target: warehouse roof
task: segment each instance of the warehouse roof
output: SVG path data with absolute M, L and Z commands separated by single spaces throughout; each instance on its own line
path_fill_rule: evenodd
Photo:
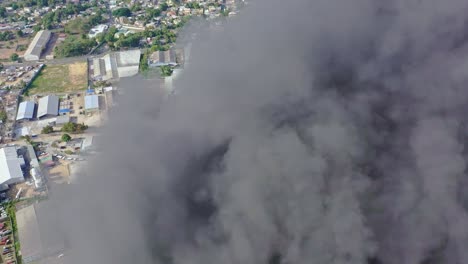
M 16 120 L 26 119 L 30 119 L 33 118 L 34 111 L 35 107 L 35 103 L 30 101 L 23 101 L 25 102 L 21 102 L 18 108 L 18 111 Z
M 39 104 L 37 116 L 39 118 L 47 115 L 51 115 L 55 116 L 58 115 L 59 102 L 59 98 L 57 96 L 53 95 L 49 95 L 39 99 Z
M 47 30 L 40 30 L 35 36 L 33 40 L 30 44 L 24 55 L 26 56 L 31 55 L 40 56 L 43 49 L 47 44 L 51 35 L 51 32 Z
M 11 179 L 18 179 L 16 178 L 24 179 L 23 174 L 21 168 L 21 158 L 18 157 L 15 147 L 6 147 L 1 149 L 0 150 L 0 184 L 1 184 Z
M 138 48 L 138 50 L 132 50 L 117 52 L 115 54 L 117 62 L 117 66 L 119 67 L 132 66 L 139 65 L 140 61 L 141 52 Z
M 86 96 L 85 97 L 85 109 L 87 110 L 94 109 L 98 109 L 99 107 L 99 100 L 98 95 L 88 95 Z

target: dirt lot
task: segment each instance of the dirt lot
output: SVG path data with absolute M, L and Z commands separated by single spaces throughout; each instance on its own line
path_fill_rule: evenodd
M 22 191 L 20 197 L 23 198 L 31 198 L 43 195 L 45 195 L 45 193 L 36 191 L 35 188 L 34 184 L 29 184 L 26 182 L 23 183 L 17 184 L 13 186 L 12 187 L 8 192 L 8 197 L 12 200 L 13 200 L 21 187 Z
M 21 51 L 19 50 L 19 46 L 22 46 L 26 48 L 31 40 L 31 39 L 27 38 L 24 38 L 17 40 L 18 39 L 12 40 L 13 44 L 9 41 L 6 41 L 0 42 L 0 60 L 9 60 L 11 54 L 16 53 L 20 56 L 24 55 L 25 50 Z
M 76 94 L 71 95 L 69 99 L 73 106 L 73 111 L 72 109 L 71 117 L 75 117 L 77 118 L 76 122 L 79 123 L 83 123 L 91 127 L 96 127 L 101 125 L 101 117 L 102 111 L 97 111 L 90 113 L 85 114 L 81 114 L 79 113 L 84 111 L 84 101 L 85 93 L 80 93 L 79 96 Z M 100 108 L 105 107 L 105 101 L 103 96 L 98 96 L 101 100 L 99 101 L 100 105 Z
M 29 89 L 29 94 L 39 94 L 62 93 L 86 90 L 88 81 L 87 74 L 87 62 L 80 62 L 78 63 L 59 65 L 50 65 L 46 66 L 35 80 L 34 80 Z
M 44 174 L 47 178 L 48 184 L 68 184 L 70 181 L 69 162 L 61 160 L 59 160 L 57 165 L 54 166 L 44 170 Z

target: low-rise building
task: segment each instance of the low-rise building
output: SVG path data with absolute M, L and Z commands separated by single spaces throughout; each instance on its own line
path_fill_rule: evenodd
M 35 105 L 35 103 L 31 101 L 24 101 L 19 104 L 16 120 L 19 120 L 32 119 L 34 115 Z
M 91 111 L 98 110 L 99 108 L 99 99 L 98 95 L 88 95 L 84 97 L 85 101 L 85 110 L 87 111 Z
M 40 30 L 36 35 L 30 44 L 24 55 L 24 59 L 27 61 L 32 61 L 41 59 L 40 58 L 42 53 L 46 48 L 51 36 L 51 32 L 47 30 Z
M 37 117 L 40 118 L 48 116 L 56 116 L 58 115 L 59 105 L 59 100 L 58 96 L 54 95 L 50 95 L 40 98 L 39 100 L 39 105 L 38 110 Z
M 175 50 L 170 49 L 172 50 L 162 51 L 156 51 L 151 54 L 148 59 L 148 64 L 150 67 L 171 66 L 176 66 L 177 64 L 176 58 L 176 54 Z
M 102 24 L 101 24 L 94 27 L 89 31 L 88 36 L 89 38 L 93 38 L 97 36 L 98 34 L 103 33 L 108 29 L 108 25 Z
M 140 50 L 128 50 L 130 51 L 125 51 L 108 54 L 100 58 L 94 58 L 92 66 L 93 72 L 93 80 L 112 80 L 118 79 L 122 77 L 129 77 L 138 74 L 139 70 L 139 63 L 141 54 Z
M 9 184 L 7 185 L 23 182 L 24 178 L 22 169 L 25 165 L 24 159 L 23 157 L 19 157 L 17 152 L 16 147 L 7 147 L 0 149 L 0 184 Z

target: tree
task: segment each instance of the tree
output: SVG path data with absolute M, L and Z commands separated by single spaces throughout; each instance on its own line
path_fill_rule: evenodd
M 20 38 L 24 36 L 24 32 L 23 34 L 22 30 L 18 30 L 16 33 L 16 35 Z
M 147 50 L 142 56 L 140 60 L 140 71 L 143 72 L 147 71 L 148 69 L 148 62 L 149 52 L 151 51 Z
M 10 57 L 11 61 L 17 61 L 19 59 L 19 55 L 16 53 L 12 53 Z
M 7 12 L 5 7 L 0 7 L 0 17 L 1 17 L 3 18 L 7 16 Z
M 165 77 L 170 76 L 172 75 L 173 71 L 173 69 L 169 66 L 161 66 L 160 68 L 161 72 L 161 76 Z
M 141 37 L 141 35 L 136 33 L 132 34 L 128 34 L 127 36 L 121 37 L 119 38 L 115 44 L 116 47 L 138 47 L 140 43 Z
M 27 143 L 31 144 L 32 141 L 30 136 L 28 135 L 24 136 L 21 136 L 21 138 L 25 140 Z
M 1 120 L 4 124 L 7 120 L 7 114 L 6 112 L 2 110 L 1 112 L 0 110 L 0 122 Z
M 96 41 L 92 39 L 82 38 L 74 36 L 70 36 L 64 41 L 56 47 L 54 51 L 55 51 L 56 56 L 60 58 L 78 56 L 87 54 L 96 44 Z
M 70 135 L 68 134 L 63 134 L 61 138 L 61 141 L 64 142 L 68 142 L 72 139 Z
M 64 125 L 61 130 L 62 132 L 73 133 L 81 133 L 85 131 L 88 127 L 87 125 L 81 124 L 77 124 L 70 122 L 69 122 L 65 124 Z
M 165 11 L 170 7 L 166 4 L 168 3 L 162 3 L 160 7 L 160 9 L 163 11 Z
M 0 41 L 6 41 L 14 39 L 15 37 L 14 33 L 11 31 L 7 31 L 3 32 L 0 32 Z
M 53 132 L 53 127 L 51 126 L 46 126 L 42 129 L 41 133 L 44 134 L 48 134 Z
M 41 30 L 42 29 L 41 25 L 34 25 L 36 26 L 32 26 L 34 27 L 32 28 L 34 32 L 37 32 Z
M 198 9 L 202 7 L 198 4 L 200 3 L 193 2 L 189 2 L 184 5 L 188 8 L 194 9 Z
M 112 13 L 113 16 L 120 17 L 130 17 L 131 15 L 131 10 L 128 8 L 121 8 L 114 10 Z

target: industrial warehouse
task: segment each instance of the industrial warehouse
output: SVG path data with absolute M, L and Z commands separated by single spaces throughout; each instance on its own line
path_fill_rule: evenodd
M 49 41 L 51 37 L 51 32 L 47 30 L 42 30 L 37 33 L 32 41 L 29 46 L 24 55 L 24 59 L 27 61 L 35 61 L 39 60 L 42 54 L 42 53 L 46 48 Z
M 39 99 L 39 104 L 37 117 L 40 118 L 48 116 L 56 116 L 58 115 L 59 107 L 59 100 L 58 96 L 54 95 L 49 95 Z
M 24 101 L 19 104 L 17 116 L 16 120 L 32 119 L 34 115 L 35 105 L 35 103 L 31 101 Z
M 91 65 L 91 69 L 93 73 L 92 76 L 94 80 L 99 81 L 116 80 L 120 78 L 135 76 L 139 71 L 139 67 L 141 52 L 140 50 L 128 50 L 130 51 L 125 51 L 108 54 L 100 58 L 94 58 Z
M 25 165 L 24 158 L 19 156 L 17 152 L 16 147 L 7 147 L 0 149 L 0 185 L 7 184 L 13 184 L 18 183 L 24 181 L 24 178 L 22 169 Z

